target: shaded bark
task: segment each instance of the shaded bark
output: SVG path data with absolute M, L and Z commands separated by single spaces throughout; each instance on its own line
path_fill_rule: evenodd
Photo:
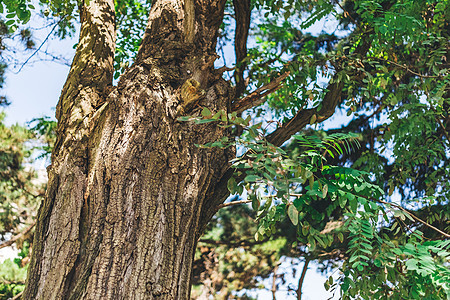
M 117 87 L 112 86 L 114 42 L 114 4 L 112 0 L 90 0 L 89 5 L 82 8 L 80 42 L 66 83 L 57 107 L 58 137 L 49 169 L 49 180 L 47 193 L 39 212 L 32 258 L 23 299 L 189 299 L 191 268 L 196 242 L 200 234 L 201 211 L 210 201 L 208 191 L 216 184 L 228 167 L 228 162 L 234 155 L 233 151 L 218 149 L 205 150 L 194 146 L 216 140 L 228 134 L 227 130 L 211 123 L 200 125 L 177 121 L 179 107 L 182 103 L 180 93 L 181 85 L 189 79 L 197 80 L 205 92 L 198 104 L 214 112 L 227 109 L 234 94 L 229 84 L 216 74 L 213 67 L 218 26 L 221 22 L 225 1 L 164 0 L 155 2 L 151 10 L 148 27 L 135 63 L 121 78 Z M 194 108 L 189 114 L 199 114 L 200 108 Z
M 233 0 L 233 4 L 235 12 L 235 16 L 236 26 L 234 43 L 235 47 L 236 61 L 236 69 L 234 75 L 236 83 L 235 96 L 237 98 L 239 98 L 245 90 L 246 86 L 244 80 L 244 72 L 247 66 L 247 62 L 243 61 L 247 55 L 247 43 L 249 30 L 250 26 L 251 16 L 251 0 Z

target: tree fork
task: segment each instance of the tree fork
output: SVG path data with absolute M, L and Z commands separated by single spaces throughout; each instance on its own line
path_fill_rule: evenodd
M 114 5 L 112 0 L 92 0 L 81 11 L 80 42 L 66 83 L 57 107 L 58 139 L 53 153 L 46 196 L 40 208 L 34 242 L 33 255 L 23 299 L 188 299 L 190 293 L 191 269 L 196 242 L 201 233 L 201 211 L 212 203 L 209 192 L 214 187 L 228 167 L 228 161 L 236 155 L 230 150 L 215 149 L 205 150 L 194 146 L 216 140 L 230 133 L 215 124 L 199 125 L 177 121 L 175 113 L 180 102 L 180 86 L 191 77 L 198 81 L 205 94 L 199 104 L 213 111 L 226 110 L 234 94 L 229 84 L 215 75 L 213 64 L 218 27 L 221 23 L 225 1 L 197 1 L 193 16 L 188 2 L 163 0 L 153 3 L 145 36 L 134 65 L 122 76 L 117 87 L 112 87 L 114 40 Z M 199 110 L 194 109 L 190 114 L 198 114 Z

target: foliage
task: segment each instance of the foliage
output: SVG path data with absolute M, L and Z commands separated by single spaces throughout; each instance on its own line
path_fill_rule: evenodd
M 24 290 L 25 284 L 26 275 L 27 267 L 22 267 L 13 262 L 9 258 L 0 264 L 0 299 L 9 299 Z
M 16 30 L 17 24 L 22 23 L 22 24 L 26 23 L 30 20 L 31 14 L 31 10 L 35 9 L 34 5 L 28 0 L 2 0 L 0 3 L 0 14 L 6 14 L 7 21 L 5 22 L 6 26 L 10 26 L 10 31 L 12 32 Z
M 8 127 L 3 124 L 4 113 L 0 117 L 0 197 L 1 201 L 0 216 L 0 234 L 1 240 L 5 240 L 6 236 L 19 234 L 26 224 L 31 224 L 35 217 L 39 200 L 43 192 L 43 185 L 34 181 L 36 174 L 32 168 L 25 166 L 32 152 L 31 146 L 29 142 L 33 137 L 32 133 L 25 128 L 17 125 L 13 125 Z M 25 239 L 30 237 L 23 237 Z
M 317 133 L 309 129 L 282 148 L 275 147 L 264 139 L 275 120 L 259 123 L 223 113 L 202 112 L 203 117 L 181 118 L 201 123 L 222 120 L 244 128 L 244 135 L 236 140 L 246 153 L 233 162 L 237 178 L 229 181 L 230 192 L 242 194 L 245 189 L 255 211 L 258 227 L 254 238 L 260 240 L 267 236 L 278 237 L 275 224 L 287 217 L 297 229 L 297 245 L 306 246 L 310 252 L 323 249 L 331 254 L 329 247 L 339 240 L 346 251 L 341 269 L 343 274 L 337 282 L 327 281 L 327 287 L 333 289 L 339 284 L 344 297 L 378 298 L 388 296 L 396 299 L 425 297 L 440 299 L 448 297 L 450 276 L 446 267 L 449 261 L 448 241 L 442 233 L 449 232 L 449 185 L 448 154 L 450 142 L 448 135 L 449 114 L 448 29 L 448 2 L 420 1 L 393 3 L 381 3 L 365 1 L 346 2 L 342 8 L 319 1 L 308 4 L 314 12 L 302 23 L 293 21 L 292 16 L 304 10 L 305 3 L 276 6 L 282 2 L 261 4 L 270 5 L 272 11 L 264 12 L 268 22 L 258 25 L 257 47 L 250 50 L 250 79 L 259 81 L 253 87 L 261 87 L 279 74 L 290 70 L 287 84 L 269 96 L 269 103 L 280 121 L 287 120 L 306 107 L 320 109 L 327 91 L 322 82 L 344 82 L 344 100 L 339 105 L 353 119 L 346 128 L 324 130 Z M 344 38 L 325 33 L 314 36 L 302 33 L 304 29 L 331 12 L 348 31 Z M 336 136 L 356 138 L 340 132 L 357 132 L 360 145 L 345 149 Z M 358 46 L 370 42 L 368 53 L 363 56 L 352 54 Z M 342 222 L 341 230 L 323 233 L 326 225 L 334 222 Z M 402 207 L 389 203 L 395 190 L 402 198 Z M 222 140 L 205 146 L 228 146 L 235 141 Z M 440 233 L 423 223 L 428 223 L 440 228 Z M 318 115 L 313 115 L 311 124 L 317 123 Z M 290 20 L 280 22 L 280 13 Z
M 248 70 L 246 96 L 289 71 L 286 82 L 267 97 L 267 104 L 250 113 L 212 112 L 205 108 L 193 116 L 180 117 L 179 121 L 194 121 L 198 124 L 217 122 L 237 134 L 236 139 L 225 138 L 199 147 L 238 147 L 243 154 L 231 162 L 236 174 L 228 182 L 229 192 L 251 201 L 252 212 L 248 207 L 223 208 L 214 220 L 199 245 L 197 283 L 203 282 L 206 289 L 199 292 L 211 295 L 232 295 L 234 291 L 261 286 L 258 279 L 270 277 L 282 256 L 300 256 L 320 262 L 324 268 L 340 266 L 341 274 L 336 282 L 331 276 L 324 285 L 334 292 L 339 285 L 342 298 L 444 299 L 450 297 L 449 247 L 450 187 L 450 74 L 449 69 L 450 1 L 423 0 L 385 1 L 292 1 L 253 0 L 252 46 L 245 60 Z M 116 79 L 131 63 L 140 43 L 151 1 L 117 0 L 116 4 L 118 36 L 115 61 Z M 45 15 L 60 19 L 57 35 L 62 38 L 73 31 L 76 14 L 76 1 L 41 1 Z M 308 109 L 316 109 L 308 121 L 311 125 L 280 147 L 270 143 L 267 137 L 280 123 L 289 124 L 292 117 Z M 327 117 L 320 113 L 329 109 L 326 99 L 332 84 L 343 84 L 343 89 L 336 106 L 350 121 L 344 126 L 338 124 L 320 125 Z M 25 148 L 8 152 L 5 161 L 16 168 L 16 173 L 7 174 L 6 189 L 12 203 L 21 198 L 14 193 L 22 166 Z M 29 6 L 25 2 L 5 1 L 0 4 L 9 13 L 3 31 L 29 19 Z M 40 118 L 34 128 L 49 145 L 44 151 L 48 154 L 53 142 L 54 123 Z M 340 29 L 333 32 L 312 32 L 310 28 L 328 17 Z M 233 31 L 232 21 L 227 16 L 222 27 L 219 47 L 226 47 L 228 33 Z M 23 145 L 29 137 L 13 139 L 8 134 L 8 145 Z M 4 222 L 13 224 L 18 212 L 14 210 Z M 4 225 L 5 232 L 12 232 L 13 225 Z M 3 127 L 1 132 L 21 130 Z M 267 112 L 275 118 L 269 119 L 263 117 Z
M 115 60 L 115 73 L 114 77 L 116 80 L 132 62 L 133 57 L 138 51 L 145 28 L 147 25 L 147 20 L 150 9 L 151 0 L 115 0 L 116 14 L 116 25 L 119 29 L 117 37 Z
M 28 266 L 30 246 L 29 242 L 25 241 L 21 250 L 18 255 L 13 261 L 9 259 L 4 260 L 0 265 L 0 299 L 8 299 L 14 296 L 23 291 L 25 287 L 25 283 Z
M 32 131 L 18 125 L 6 126 L 3 122 L 5 114 L 1 112 L 0 117 L 0 204 L 0 244 L 18 235 L 35 222 L 36 215 L 38 206 L 43 195 L 45 186 L 43 182 L 36 177 L 36 173 L 31 166 L 31 158 L 34 148 L 32 144 L 35 137 Z M 8 299 L 20 292 L 24 289 L 26 276 L 27 264 L 29 260 L 30 248 L 30 243 L 32 240 L 32 231 L 28 231 L 15 241 L 15 245 L 20 251 L 14 261 L 6 260 L 0 264 L 0 299 Z

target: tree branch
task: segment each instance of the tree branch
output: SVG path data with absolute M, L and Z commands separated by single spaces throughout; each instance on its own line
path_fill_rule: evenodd
M 249 200 L 240 200 L 238 201 L 234 201 L 226 203 L 224 203 L 220 205 L 219 204 L 219 209 L 222 208 L 235 205 L 240 204 L 250 203 L 253 201 Z
M 307 256 L 305 259 L 305 261 L 300 278 L 299 279 L 298 287 L 296 293 L 297 291 L 297 299 L 300 300 L 301 300 L 302 296 L 302 287 L 304 280 L 308 267 L 310 260 Z
M 393 61 L 387 59 L 379 58 L 374 58 L 377 60 L 383 61 L 394 65 L 403 69 L 412 74 L 422 78 L 439 78 L 443 76 L 424 75 L 416 72 L 407 67 L 407 66 L 399 64 Z
M 444 236 L 448 238 L 450 238 L 450 234 L 448 234 L 444 232 L 432 225 L 426 222 L 419 218 L 409 211 L 401 206 L 394 203 L 390 203 L 382 200 L 378 200 L 374 199 L 375 201 L 383 204 L 392 206 L 397 208 L 406 213 L 410 216 L 415 220 L 432 229 Z
M 226 245 L 232 247 L 237 247 L 252 246 L 262 244 L 268 241 L 268 239 L 266 239 L 259 241 L 252 241 L 244 240 L 236 242 L 232 242 L 218 241 L 211 239 L 200 239 L 197 241 L 204 243 L 214 245 Z
M 243 98 L 233 103 L 231 110 L 240 113 L 247 109 L 257 106 L 263 103 L 265 96 L 274 92 L 280 88 L 283 80 L 286 79 L 290 72 L 285 72 L 278 77 L 273 80 L 269 83 L 259 88 Z
M 338 103 L 340 102 L 342 89 L 344 85 L 342 82 L 336 82 L 329 85 L 327 94 L 326 94 L 322 103 L 322 109 L 318 112 L 316 108 L 299 110 L 296 115 L 287 122 L 270 134 L 267 137 L 268 142 L 277 146 L 281 146 L 286 141 L 293 135 L 309 124 L 313 115 L 317 116 L 316 122 L 322 122 L 332 116 Z M 335 74 L 334 78 L 338 77 Z
M 30 60 L 31 58 L 39 52 L 42 47 L 47 41 L 52 34 L 59 25 L 65 18 L 65 16 L 62 16 L 60 20 L 53 26 L 51 30 L 43 41 L 40 45 L 25 61 L 21 66 L 17 72 L 14 73 L 17 75 Z
M 36 221 L 35 221 L 30 225 L 26 228 L 26 229 L 10 239 L 0 244 L 0 249 L 10 246 L 16 242 L 18 240 L 22 238 L 31 231 L 34 227 L 36 223 Z
M 15 296 L 11 298 L 11 300 L 15 300 L 20 299 L 24 291 L 22 291 L 16 295 Z
M 233 0 L 233 3 L 235 11 L 236 28 L 235 33 L 235 43 L 236 65 L 236 69 L 234 75 L 236 83 L 235 97 L 238 98 L 244 91 L 246 87 L 245 84 L 243 74 L 247 64 L 244 61 L 247 55 L 247 42 L 249 29 L 250 25 L 251 9 L 250 0 Z
M 97 106 L 96 102 L 107 92 L 107 87 L 112 85 L 113 74 L 114 72 L 113 64 L 115 48 L 115 11 L 114 0 L 92 0 L 84 2 L 80 8 L 80 18 L 81 24 L 79 41 L 70 71 L 60 97 L 56 110 L 56 117 L 60 123 L 64 119 L 68 119 L 72 118 L 79 122 L 79 117 L 70 116 L 73 113 L 79 114 L 79 110 L 88 115 L 86 108 Z M 96 93 L 86 93 L 93 96 L 85 97 L 77 97 L 84 89 L 88 89 Z
M 271 289 L 272 295 L 272 299 L 275 300 L 276 300 L 276 295 L 277 289 L 276 280 L 278 276 L 277 277 L 277 272 L 279 265 L 278 263 L 274 268 L 273 271 L 272 287 Z
M 315 108 L 303 110 L 300 110 L 293 118 L 270 134 L 267 137 L 268 142 L 280 147 L 281 145 L 293 135 L 309 124 L 313 115 L 317 115 L 316 122 L 323 122 L 334 114 L 335 109 L 341 100 L 342 90 L 344 86 L 343 82 L 338 80 L 339 69 L 337 69 L 335 74 L 332 79 L 333 83 L 329 84 L 327 90 L 328 90 L 322 102 L 322 107 L 319 111 Z M 371 42 L 366 32 L 361 39 L 362 40 L 352 55 L 360 56 L 364 56 L 370 48 Z

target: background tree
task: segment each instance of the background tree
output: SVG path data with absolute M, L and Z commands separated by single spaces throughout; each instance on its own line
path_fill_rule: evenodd
M 229 193 L 241 193 L 246 189 L 258 221 L 255 243 L 276 234 L 276 224 L 285 219 L 294 224 L 296 243 L 292 248 L 314 260 L 321 251 L 331 253 L 341 242 L 346 254 L 333 257 L 344 261 L 339 282 L 345 297 L 443 297 L 448 291 L 448 271 L 444 266 L 448 258 L 448 128 L 448 2 L 420 1 L 346 2 L 341 4 L 321 1 L 295 3 L 234 1 L 227 6 L 225 2 L 153 2 L 147 28 L 138 53 L 130 67 L 126 68 L 126 56 L 115 55 L 117 64 L 113 68 L 115 11 L 122 14 L 128 10 L 109 1 L 90 1 L 88 5 L 80 4 L 81 33 L 76 55 L 57 109 L 58 127 L 46 199 L 42 205 L 34 243 L 32 263 L 25 298 L 45 298 L 119 297 L 188 298 L 192 259 L 197 239 Z M 214 69 L 218 36 L 221 46 L 226 38 L 228 19 L 222 20 L 226 7 L 234 10 L 236 64 L 232 80 L 227 82 L 220 77 L 229 67 Z M 336 134 L 336 129 L 316 134 L 309 130 L 300 135 L 294 135 L 307 126 L 326 121 L 338 107 L 347 108 L 355 120 L 339 132 L 359 131 L 359 149 L 355 136 Z M 334 14 L 345 30 L 343 35 L 326 33 L 315 36 L 300 31 L 329 14 Z M 76 6 L 70 2 L 58 2 L 49 8 L 53 15 L 72 16 Z M 414 196 L 417 200 L 402 200 L 401 206 L 383 198 L 384 193 L 391 194 L 396 189 L 405 197 Z M 271 107 L 263 106 L 254 119 L 241 117 L 241 113 L 266 101 Z M 275 117 L 262 123 L 255 122 L 266 110 L 273 110 Z M 257 47 L 247 50 L 249 28 L 258 41 Z M 235 140 L 246 153 L 234 160 L 233 147 Z M 277 250 L 262 254 L 274 262 L 284 253 Z M 117 86 L 112 86 L 112 77 L 124 70 Z M 383 147 L 391 151 L 393 159 L 382 154 Z M 136 39 L 124 46 L 135 50 Z M 365 177 L 364 169 L 373 172 L 372 178 Z M 414 147 L 425 140 L 426 149 Z M 340 224 L 339 230 L 330 229 L 330 224 Z M 303 13 L 307 15 L 305 22 L 298 22 Z M 146 10 L 137 7 L 135 16 Z M 360 171 L 343 167 L 351 164 Z M 56 268 L 63 259 L 66 266 Z M 408 284 L 402 291 L 395 287 Z M 327 286 L 337 286 L 330 279 Z
M 28 263 L 29 246 L 32 239 L 32 231 L 35 221 L 37 209 L 44 192 L 44 183 L 37 180 L 37 175 L 32 166 L 31 154 L 33 153 L 33 142 L 36 143 L 35 136 L 32 131 L 19 125 L 7 126 L 3 123 L 4 113 L 0 113 L 0 198 L 1 202 L 0 213 L 0 249 L 15 244 L 21 251 L 18 258 L 13 262 L 7 260 L 0 265 L 0 299 L 8 299 L 18 292 L 22 291 L 25 285 L 26 271 L 25 267 Z

